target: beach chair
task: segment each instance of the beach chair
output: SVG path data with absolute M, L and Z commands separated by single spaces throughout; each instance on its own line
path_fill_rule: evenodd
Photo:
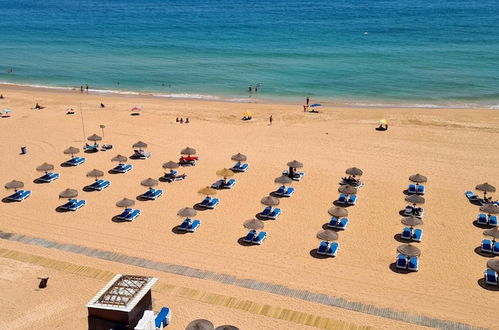
M 59 173 L 58 173 L 49 172 L 35 180 L 39 182 L 49 183 L 59 178 Z
M 100 150 L 103 151 L 111 150 L 113 147 L 113 145 L 111 144 L 103 144 Z
M 333 216 L 334 217 L 331 217 L 330 221 L 327 226 L 327 227 L 332 228 L 336 228 L 337 225 L 339 221 L 339 219 Z
M 498 226 L 498 221 L 497 216 L 494 215 L 490 215 L 488 219 L 488 221 L 489 225 L 494 226 Z
M 126 208 L 121 214 L 116 217 L 117 219 L 122 220 L 126 220 L 126 219 L 133 211 L 133 209 L 131 208 Z
M 106 188 L 110 186 L 110 181 L 104 180 L 99 180 L 97 181 L 96 181 L 90 185 L 87 186 L 87 188 L 94 190 L 101 191 Z
M 200 206 L 205 207 L 211 202 L 212 198 L 209 196 L 208 196 L 200 203 L 199 204 Z
M 412 194 L 416 194 L 417 192 L 416 185 L 414 184 L 409 184 L 408 189 L 408 193 Z
M 224 185 L 222 180 L 222 184 L 220 188 L 223 189 L 230 189 L 235 185 L 236 181 L 235 179 L 229 179 L 231 180 L 227 181 Z
M 487 253 L 492 253 L 492 244 L 491 240 L 487 239 L 483 239 L 481 245 L 481 251 Z
M 249 230 L 248 234 L 243 238 L 243 241 L 248 243 L 252 243 L 252 242 L 255 237 L 257 233 L 255 230 Z
M 339 247 L 339 243 L 335 242 L 332 242 L 327 250 L 326 255 L 335 257 L 337 254 Z
M 484 275 L 485 283 L 488 285 L 499 285 L 498 280 L 498 273 L 491 269 L 486 269 L 485 273 L 484 271 Z
M 155 200 L 160 196 L 162 195 L 163 191 L 160 189 L 149 189 L 147 192 L 141 195 L 142 198 L 150 200 Z
M 94 144 L 92 145 L 86 145 L 82 148 L 86 151 L 91 152 L 98 152 L 99 150 L 99 146 L 98 144 Z
M 473 201 L 475 201 L 479 199 L 479 197 L 472 192 L 470 191 L 466 191 L 465 194 L 468 199 L 468 200 Z
M 232 171 L 237 172 L 246 172 L 249 167 L 249 164 L 245 164 L 237 163 L 231 168 Z
M 195 232 L 196 230 L 200 225 L 200 220 L 195 220 L 193 221 L 192 221 L 186 230 L 186 231 L 191 232 Z
M 412 230 L 410 228 L 406 227 L 405 227 L 402 232 L 401 237 L 403 239 L 407 240 L 411 240 L 412 236 Z
M 134 209 L 125 219 L 125 220 L 130 221 L 132 221 L 136 219 L 141 213 L 142 212 L 138 209 Z
M 403 214 L 406 216 L 408 216 L 413 215 L 414 209 L 414 207 L 410 205 L 407 205 L 404 210 Z
M 291 179 L 295 181 L 301 181 L 303 178 L 305 174 L 304 172 L 295 172 L 292 178 Z M 282 173 L 283 175 L 288 176 L 289 176 L 289 172 L 288 170 L 284 170 Z
M 399 254 L 397 257 L 396 264 L 396 268 L 403 269 L 407 269 L 408 264 L 407 260 L 407 256 L 406 256 L 403 254 Z
M 478 215 L 477 222 L 479 224 L 484 225 L 488 225 L 488 221 L 487 216 L 486 214 L 481 213 Z
M 259 233 L 258 236 L 254 237 L 252 243 L 255 244 L 261 245 L 265 239 L 267 235 L 267 233 L 263 231 Z
M 143 160 L 149 158 L 152 154 L 153 153 L 145 151 L 143 150 L 134 150 L 134 158 L 142 159 Z
M 272 209 L 270 206 L 266 206 L 268 207 L 265 207 L 263 211 L 260 213 L 260 217 L 266 218 L 271 213 Z
M 281 195 L 284 197 L 292 197 L 290 196 L 294 193 L 295 189 L 292 187 L 288 187 L 284 193 Z
M 420 207 L 417 207 L 413 208 L 412 216 L 413 215 L 419 218 L 423 218 L 424 214 L 424 208 Z
M 408 270 L 413 271 L 418 271 L 419 269 L 419 258 L 416 256 L 414 256 L 409 258 L 408 269 Z
M 281 209 L 279 208 L 274 208 L 269 214 L 267 217 L 267 218 L 272 220 L 276 220 L 277 218 L 281 213 Z
M 170 324 L 171 320 L 171 311 L 170 309 L 166 307 L 162 307 L 159 313 L 156 315 L 155 320 L 155 328 L 160 329 Z
M 219 204 L 219 200 L 218 198 L 214 198 L 205 206 L 204 207 L 209 209 L 213 209 Z
M 345 204 L 347 201 L 347 195 L 342 193 L 337 200 L 337 203 Z
M 31 191 L 27 190 L 20 190 L 7 197 L 7 200 L 14 201 L 18 201 L 18 202 L 22 201 L 31 195 Z
M 275 195 L 282 196 L 284 194 L 286 187 L 283 185 L 279 187 L 274 193 Z
M 424 195 L 425 193 L 425 186 L 423 185 L 419 185 L 416 187 L 417 189 L 416 193 L 419 195 Z
M 221 180 L 218 180 L 211 185 L 211 188 L 217 189 L 221 189 L 223 188 L 223 184 L 224 180 L 223 179 L 219 179 Z
M 86 159 L 81 157 L 74 157 L 70 159 L 67 161 L 63 163 L 70 166 L 77 166 L 85 162 Z
M 68 209 L 73 206 L 77 201 L 76 199 L 70 199 L 69 201 L 61 206 L 60 205 L 60 209 L 66 210 L 70 210 Z
M 133 166 L 130 164 L 120 164 L 118 165 L 112 169 L 111 170 L 112 172 L 121 173 L 125 173 L 131 170 Z
M 317 249 L 317 254 L 324 255 L 327 253 L 329 246 L 328 242 L 324 241 L 322 241 L 319 246 L 318 251 Z
M 179 227 L 178 225 L 178 229 L 182 231 L 187 231 L 189 228 L 191 224 L 192 220 L 188 218 L 186 218 L 182 223 Z
M 348 224 L 349 220 L 348 218 L 343 218 L 336 224 L 335 228 L 341 230 L 345 230 Z
M 492 250 L 493 254 L 498 255 L 499 255 L 499 242 L 494 242 L 493 248 Z
M 421 242 L 423 233 L 423 230 L 421 229 L 415 229 L 413 232 L 412 236 L 412 240 L 416 242 Z
M 67 203 L 61 206 L 60 208 L 64 210 L 75 211 L 76 211 L 86 204 L 86 201 L 84 200 L 80 200 L 72 199 Z
M 351 195 L 350 195 L 347 201 L 347 204 L 351 205 L 355 205 L 357 200 L 357 195 L 355 194 Z

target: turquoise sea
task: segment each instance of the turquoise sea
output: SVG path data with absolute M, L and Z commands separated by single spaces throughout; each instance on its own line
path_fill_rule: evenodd
M 244 101 L 248 99 L 247 86 L 259 84 L 258 99 L 299 102 L 309 95 L 313 102 L 332 102 L 354 104 L 426 106 L 486 106 L 499 108 L 499 0 L 396 0 L 299 0 L 246 1 L 238 0 L 15 0 L 0 0 L 0 81 L 19 84 L 72 87 L 88 84 L 91 89 L 148 92 L 168 97 L 217 98 Z

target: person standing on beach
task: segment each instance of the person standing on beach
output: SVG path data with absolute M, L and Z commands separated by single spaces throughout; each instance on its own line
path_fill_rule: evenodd
M 250 86 L 249 84 L 248 88 L 248 92 L 251 94 L 253 89 L 251 84 Z
M 269 120 L 269 125 L 272 125 L 273 119 L 272 115 L 270 115 Z
M 86 85 L 86 89 L 87 95 L 89 91 L 89 87 L 87 83 Z
M 307 97 L 306 100 L 306 105 L 308 108 L 309 104 L 309 97 Z
M 83 85 L 81 85 L 80 88 L 81 93 L 83 93 Z

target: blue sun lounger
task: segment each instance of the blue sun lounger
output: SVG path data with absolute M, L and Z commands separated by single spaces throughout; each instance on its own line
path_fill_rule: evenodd
M 226 189 L 230 189 L 235 185 L 236 181 L 235 179 L 230 179 L 222 188 Z
M 483 225 L 488 225 L 488 221 L 487 216 L 486 214 L 480 213 L 477 218 L 477 223 Z
M 171 313 L 170 309 L 166 307 L 162 307 L 159 313 L 156 315 L 155 320 L 155 327 L 159 329 L 166 326 L 170 324 L 171 320 Z
M 212 198 L 210 202 L 205 206 L 203 207 L 210 209 L 214 209 L 219 203 L 219 199 L 217 198 Z
M 318 251 L 317 249 L 317 254 L 324 255 L 327 253 L 329 246 L 328 242 L 324 241 L 322 241 L 319 246 Z
M 69 202 L 59 207 L 62 208 L 60 209 L 72 211 L 76 211 L 80 208 L 86 204 L 86 202 L 85 200 L 81 200 L 71 199 Z
M 357 195 L 355 194 L 351 195 L 350 195 L 347 201 L 347 204 L 351 205 L 355 205 L 357 200 Z
M 275 208 L 266 216 L 264 216 L 265 218 L 273 220 L 276 220 L 277 218 L 281 213 L 281 209 L 279 208 Z M 263 216 L 261 213 L 260 216 Z
M 273 193 L 280 196 L 282 196 L 283 195 L 286 189 L 287 188 L 283 185 L 282 185 Z
M 494 242 L 493 249 L 493 254 L 498 255 L 499 255 L 499 242 L 495 241 L 497 242 Z
M 18 191 L 11 195 L 7 197 L 7 200 L 14 201 L 18 201 L 18 202 L 22 201 L 31 195 L 31 191 L 27 190 L 18 190 Z
M 60 177 L 59 173 L 49 172 L 35 180 L 39 182 L 49 183 L 59 178 Z
M 494 226 L 498 226 L 498 223 L 497 216 L 493 215 L 490 215 L 488 219 L 488 221 L 489 225 Z
M 424 195 L 425 193 L 425 186 L 423 185 L 417 185 L 416 193 L 419 195 Z
M 498 273 L 491 269 L 486 269 L 485 273 L 484 271 L 484 275 L 485 283 L 488 285 L 499 285 L 498 278 Z
M 397 257 L 396 264 L 396 268 L 403 269 L 407 269 L 408 263 L 407 256 L 403 254 L 399 254 Z
M 237 172 L 246 172 L 249 167 L 249 164 L 245 164 L 237 163 L 231 168 L 232 171 Z
M 243 238 L 243 241 L 248 243 L 252 243 L 252 242 L 255 237 L 257 233 L 255 230 L 249 230 L 248 234 Z
M 408 189 L 407 188 L 408 193 L 412 194 L 416 194 L 417 192 L 416 185 L 414 184 L 409 184 Z
M 488 239 L 483 239 L 481 245 L 481 251 L 487 253 L 492 253 L 492 241 Z
M 178 228 L 179 230 L 184 231 L 191 232 L 195 232 L 196 230 L 200 225 L 200 220 L 196 220 L 192 221 L 191 219 L 187 218 L 186 218 Z
M 162 195 L 163 191 L 160 189 L 149 189 L 148 191 L 141 195 L 142 198 L 151 200 L 155 200 L 160 196 Z
M 64 164 L 72 166 L 77 166 L 85 162 L 86 159 L 82 157 L 74 157 L 72 158 L 64 163 Z
M 337 203 L 344 204 L 347 202 L 347 195 L 342 193 L 337 200 Z
M 419 258 L 416 256 L 414 256 L 409 258 L 408 269 L 411 271 L 418 271 L 419 269 Z
M 295 190 L 293 187 L 289 187 L 287 188 L 284 186 L 280 186 L 274 193 L 275 195 L 283 197 L 291 197 Z
M 267 235 L 267 233 L 263 231 L 262 231 L 253 239 L 252 243 L 255 244 L 261 245 L 265 239 Z
M 178 229 L 183 231 L 187 231 L 187 230 L 191 224 L 192 220 L 188 218 L 186 219 L 182 222 L 180 226 L 178 226 Z
M 335 242 L 332 242 L 327 250 L 326 255 L 335 257 L 337 254 L 339 247 L 339 243 Z
M 131 221 L 135 220 L 140 214 L 142 212 L 138 209 L 126 208 L 121 214 L 116 217 L 120 220 Z
M 120 164 L 113 168 L 111 171 L 117 173 L 125 173 L 131 170 L 133 166 L 130 164 L 121 164 L 120 162 Z
M 479 197 L 472 192 L 470 191 L 466 191 L 465 194 L 468 199 L 468 200 L 473 201 L 475 201 L 479 199 Z
M 263 211 L 259 214 L 260 216 L 261 217 L 266 218 L 271 213 L 272 209 L 270 206 L 266 206 L 268 207 L 265 207 Z
M 101 191 L 106 188 L 110 186 L 110 181 L 104 180 L 99 180 L 87 186 L 88 189 L 96 190 L 97 191 Z
M 203 207 L 207 207 L 211 201 L 213 199 L 209 196 L 205 197 L 201 203 L 198 204 Z
M 345 217 L 341 219 L 341 220 L 333 216 L 327 226 L 330 228 L 342 230 L 345 230 L 348 224 L 349 220 L 349 219 Z
M 421 242 L 422 240 L 423 230 L 421 229 L 415 229 L 413 232 L 412 236 L 412 240 L 416 242 Z
M 412 236 L 412 230 L 410 228 L 406 227 L 405 227 L 402 232 L 401 237 L 403 239 L 407 240 L 411 240 Z

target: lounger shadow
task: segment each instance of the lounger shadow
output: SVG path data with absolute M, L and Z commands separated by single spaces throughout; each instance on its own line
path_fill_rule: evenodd
M 119 218 L 119 215 L 115 215 L 117 216 L 112 217 L 112 221 L 116 223 L 129 223 L 132 221 L 129 221 L 122 219 Z
M 314 249 L 310 250 L 309 254 L 314 258 L 319 259 L 323 259 L 334 258 L 334 257 L 326 255 L 317 254 L 318 250 L 317 248 Z
M 191 232 L 183 230 L 180 230 L 179 228 L 180 226 L 176 225 L 178 226 L 176 226 L 172 228 L 172 232 L 175 234 L 183 235 L 184 234 L 191 233 Z
M 334 200 L 336 201 L 333 201 L 333 205 L 340 207 L 346 208 L 351 207 L 356 205 L 354 204 L 350 204 L 338 202 L 338 200 Z
M 84 189 L 81 189 L 85 192 L 90 192 L 97 191 L 97 190 L 90 188 L 88 185 L 82 188 Z
M 495 256 L 492 252 L 488 253 L 481 250 L 481 246 L 479 246 L 474 249 L 474 251 L 475 253 L 483 257 L 490 258 L 494 258 Z
M 473 220 L 473 225 L 478 228 L 483 229 L 491 228 L 495 226 L 493 226 L 488 224 L 482 224 L 478 223 L 478 222 L 476 219 L 474 222 Z
M 411 244 L 415 243 L 419 243 L 421 242 L 411 240 L 409 239 L 403 239 L 400 233 L 397 234 L 393 236 L 396 241 L 403 243 L 411 243 Z
M 142 195 L 144 194 L 141 194 L 137 196 L 136 195 L 136 199 L 139 201 L 151 201 L 151 199 L 144 198 Z
M 376 127 L 375 130 L 380 131 L 387 131 L 387 129 L 385 128 Z
M 391 263 L 389 267 L 392 271 L 399 274 L 403 274 L 414 273 L 414 272 L 407 269 L 401 269 L 396 267 L 396 263 L 394 262 L 395 263 Z
M 20 202 L 20 201 L 13 200 L 9 199 L 6 197 L 2 199 L 3 204 L 4 203 L 7 203 Z
M 70 210 L 62 208 L 63 207 L 59 206 L 57 207 L 56 207 L 55 211 L 59 213 L 63 213 L 70 212 Z
M 65 168 L 70 167 L 75 167 L 71 165 L 70 165 L 65 162 L 64 162 L 60 164 L 60 166 Z
M 197 203 L 193 205 L 193 208 L 198 211 L 202 211 L 211 210 L 213 209 L 206 208 L 200 205 L 202 204 L 199 203 Z
M 275 221 L 275 219 L 271 219 L 266 217 L 263 217 L 261 216 L 261 212 L 260 212 L 256 214 L 255 217 L 256 218 L 259 220 L 266 221 Z
M 329 222 L 326 222 L 328 223 L 324 223 L 322 226 L 322 229 L 327 230 L 329 230 L 337 232 L 343 231 L 345 231 L 337 228 L 332 228 L 328 226 Z
M 242 246 L 258 246 L 258 244 L 254 244 L 250 242 L 245 242 L 244 240 L 245 236 L 240 238 L 239 238 L 237 242 Z
M 99 151 L 99 149 L 88 149 L 84 150 L 84 153 L 91 154 L 91 153 L 95 153 Z
M 499 286 L 489 285 L 485 283 L 485 278 L 484 280 L 483 275 L 481 278 L 477 280 L 478 285 L 484 289 L 490 291 L 499 291 Z

